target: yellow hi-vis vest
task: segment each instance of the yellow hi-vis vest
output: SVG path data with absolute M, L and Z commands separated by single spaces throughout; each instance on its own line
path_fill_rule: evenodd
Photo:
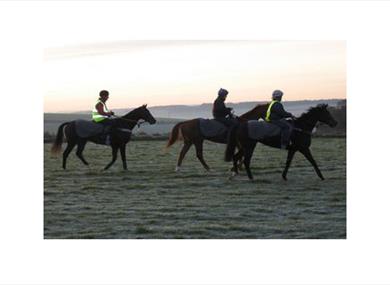
M 273 100 L 269 105 L 268 109 L 267 110 L 265 119 L 268 123 L 270 121 L 271 109 L 273 105 L 277 102 L 278 102 L 277 100 Z
M 104 115 L 99 114 L 97 108 L 96 110 L 96 106 L 98 103 L 102 103 L 103 105 L 103 111 L 107 113 L 109 112 L 105 104 L 105 103 L 100 100 L 98 100 L 94 107 L 92 111 L 92 120 L 95 122 L 99 122 L 104 120 L 105 119 L 109 117 Z

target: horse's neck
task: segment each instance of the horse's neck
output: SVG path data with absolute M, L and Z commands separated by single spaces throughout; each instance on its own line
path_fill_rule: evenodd
M 318 121 L 318 119 L 313 116 L 309 116 L 311 115 L 309 114 L 304 117 L 300 118 L 297 119 L 296 124 L 298 126 L 304 130 L 310 132 L 313 130 Z
M 138 121 L 140 117 L 140 116 L 137 112 L 133 112 L 136 110 L 134 110 L 121 117 L 124 119 Z
M 239 118 L 243 120 L 258 120 L 262 117 L 264 117 L 264 114 L 266 105 L 260 105 L 249 111 L 241 115 Z
M 120 118 L 126 119 L 121 121 L 124 121 L 126 123 L 127 127 L 130 127 L 130 129 L 133 129 L 137 123 L 139 119 L 139 115 L 133 113 L 135 112 L 132 111 L 130 112 Z M 125 120 L 130 120 L 126 122 Z

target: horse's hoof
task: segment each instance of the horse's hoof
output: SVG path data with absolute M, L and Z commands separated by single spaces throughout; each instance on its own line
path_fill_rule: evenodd
M 286 181 L 288 180 L 286 176 L 282 175 L 283 180 Z
M 180 172 L 181 168 L 178 166 L 176 166 L 175 171 L 176 172 Z
M 231 173 L 229 177 L 229 180 L 233 180 L 234 178 L 237 174 L 236 172 L 232 171 L 231 172 Z

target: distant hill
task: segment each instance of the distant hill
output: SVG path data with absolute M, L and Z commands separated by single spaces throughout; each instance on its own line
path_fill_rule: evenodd
M 177 105 L 157 106 L 147 107 L 152 113 L 155 117 L 166 118 L 185 119 L 200 118 L 198 117 L 207 118 L 212 118 L 212 103 L 204 103 L 199 105 Z M 297 116 L 309 108 L 318 104 L 323 103 L 329 104 L 329 106 L 337 106 L 339 99 L 331 99 L 327 100 L 313 100 L 291 101 L 283 101 L 285 108 L 290 112 Z M 227 103 L 226 105 L 233 108 L 236 115 L 240 115 L 252 109 L 258 104 L 263 104 L 268 102 L 264 101 L 253 101 L 251 102 Z M 118 115 L 122 115 L 129 111 L 127 109 L 113 109 Z M 81 113 L 90 114 L 90 111 L 80 112 Z
M 212 103 L 207 103 L 199 105 L 175 105 L 163 106 L 147 107 L 157 120 L 157 124 L 154 125 L 144 124 L 139 128 L 134 129 L 135 133 L 144 133 L 149 135 L 156 134 L 166 134 L 170 132 L 172 128 L 177 122 L 194 118 L 211 118 Z M 90 111 L 83 111 L 85 112 L 65 113 L 44 113 L 44 131 L 50 133 L 55 133 L 61 123 L 77 119 L 91 120 L 91 116 Z M 297 116 L 311 107 L 320 104 L 325 103 L 332 107 L 340 106 L 345 100 L 332 99 L 330 100 L 317 100 L 289 101 L 283 102 L 285 109 Z M 225 104 L 235 110 L 235 114 L 240 115 L 248 111 L 253 108 L 258 104 L 266 103 L 267 102 L 256 101 L 252 102 L 230 103 Z M 129 109 L 114 109 L 115 115 L 123 115 L 129 111 Z

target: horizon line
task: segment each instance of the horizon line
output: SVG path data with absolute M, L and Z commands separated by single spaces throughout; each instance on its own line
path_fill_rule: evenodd
M 283 100 L 283 102 L 293 102 L 312 101 L 317 101 L 330 100 L 328 101 L 339 100 L 337 101 L 347 100 L 347 98 L 331 98 L 327 99 L 312 99 L 292 100 Z M 148 108 L 164 107 L 177 106 L 189 106 L 187 107 L 199 106 L 209 104 L 214 104 L 212 103 L 201 103 L 199 104 L 178 104 L 164 105 L 148 106 Z M 90 110 L 78 110 L 76 111 L 57 111 L 53 112 L 53 111 L 48 112 L 44 111 L 44 114 L 57 113 L 74 113 L 87 112 Z M 268 102 L 271 100 L 263 100 L 261 101 L 248 101 L 230 102 L 226 102 L 226 104 L 232 104 L 249 103 L 254 102 L 259 103 Z M 133 107 L 125 108 L 113 108 L 110 110 L 130 109 L 137 108 L 141 106 L 131 106 Z

